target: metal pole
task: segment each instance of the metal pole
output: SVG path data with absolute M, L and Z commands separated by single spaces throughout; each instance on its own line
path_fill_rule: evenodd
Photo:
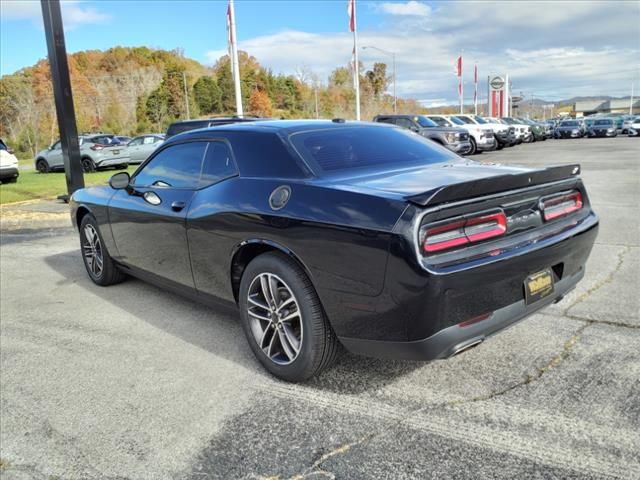
M 234 0 L 229 0 L 229 6 L 231 14 L 231 33 L 233 60 L 233 67 L 235 75 L 234 80 L 235 88 L 236 110 L 237 116 L 243 116 L 243 111 L 240 78 L 240 74 L 238 57 L 236 33 L 236 28 L 234 4 Z
M 392 54 L 393 62 L 393 81 L 394 85 L 393 89 L 394 101 L 394 114 L 397 114 L 397 104 L 396 83 L 396 54 L 394 53 Z
M 463 107 L 463 91 L 464 93 L 463 80 L 464 63 L 463 58 L 463 50 L 461 50 L 460 57 L 460 76 L 459 83 L 460 105 L 460 114 L 464 114 Z
M 319 117 L 318 97 L 318 88 L 316 84 L 314 91 L 315 97 L 315 116 L 317 120 Z
M 491 96 L 490 77 L 490 75 L 488 75 L 487 80 L 487 107 L 486 116 L 492 116 L 492 111 L 490 106 Z
M 187 73 L 183 72 L 183 82 L 185 101 L 187 119 L 190 119 L 190 113 L 189 102 L 187 86 L 186 79 L 186 74 Z
M 633 113 L 633 106 L 634 88 L 634 82 L 632 82 L 631 89 L 631 94 L 629 110 L 629 115 L 632 115 Z
M 69 195 L 85 186 L 81 161 L 79 144 L 70 78 L 66 50 L 63 25 L 59 0 L 41 0 L 41 5 L 51 73 L 56 111 L 61 142 L 67 189 Z
M 353 33 L 354 43 L 354 84 L 356 99 L 356 120 L 361 121 L 360 102 L 359 73 L 358 46 L 357 34 L 356 5 L 356 1 L 354 0 L 353 3 L 353 17 L 354 29 Z

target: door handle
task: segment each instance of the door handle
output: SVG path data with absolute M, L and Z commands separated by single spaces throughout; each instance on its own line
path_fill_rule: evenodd
M 181 211 L 186 205 L 185 202 L 181 201 L 173 201 L 171 205 L 172 210 L 176 211 L 177 212 Z

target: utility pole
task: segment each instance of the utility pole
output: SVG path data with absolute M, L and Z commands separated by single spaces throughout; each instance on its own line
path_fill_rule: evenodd
M 79 189 L 84 188 L 84 180 L 73 100 L 68 64 L 61 9 L 59 0 L 41 0 L 41 5 L 48 52 L 48 57 L 51 74 L 55 104 L 62 149 L 62 153 L 68 194 L 69 196 Z
M 633 107 L 634 89 L 634 82 L 632 82 L 631 89 L 631 93 L 629 109 L 629 115 L 632 115 L 633 113 Z
M 187 119 L 190 119 L 190 113 L 189 102 L 187 86 L 186 77 L 186 72 L 183 72 L 182 77 L 183 75 L 183 82 L 184 92 L 186 111 Z

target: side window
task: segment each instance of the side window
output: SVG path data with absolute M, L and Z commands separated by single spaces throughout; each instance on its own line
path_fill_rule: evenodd
M 378 122 L 383 123 L 391 124 L 395 124 L 394 119 L 389 117 L 379 117 L 377 120 Z
M 142 144 L 143 138 L 137 138 L 133 140 L 129 143 L 129 146 L 138 146 Z
M 410 120 L 406 118 L 397 118 L 396 121 L 396 125 L 397 125 L 404 128 L 410 129 L 415 128 L 415 127 L 414 123 Z
M 57 150 L 61 149 L 61 141 L 56 142 L 52 147 L 52 150 Z
M 190 142 L 171 146 L 158 153 L 133 179 L 133 186 L 158 186 L 178 188 L 198 188 L 203 158 L 207 144 L 206 142 Z
M 155 143 L 156 139 L 156 137 L 148 136 L 146 137 L 144 137 L 143 142 L 145 144 L 151 144 Z
M 209 142 L 206 151 L 202 171 L 201 180 L 200 182 L 202 186 L 213 184 L 231 176 L 235 176 L 237 172 L 229 146 L 225 142 L 219 141 Z

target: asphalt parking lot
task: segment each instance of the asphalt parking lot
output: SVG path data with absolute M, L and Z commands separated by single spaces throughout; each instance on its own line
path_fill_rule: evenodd
M 531 165 L 579 162 L 594 206 L 601 218 L 601 229 L 582 284 L 564 300 L 478 346 L 451 359 L 429 363 L 384 361 L 344 355 L 336 367 L 308 384 L 294 385 L 277 381 L 263 371 L 253 357 L 233 312 L 220 312 L 190 302 L 133 279 L 108 289 L 91 284 L 80 259 L 77 237 L 69 227 L 3 233 L 1 246 L 0 359 L 0 476 L 4 479 L 144 479 L 461 478 L 640 478 L 640 221 L 640 140 L 626 137 L 541 142 L 476 156 L 476 160 Z

